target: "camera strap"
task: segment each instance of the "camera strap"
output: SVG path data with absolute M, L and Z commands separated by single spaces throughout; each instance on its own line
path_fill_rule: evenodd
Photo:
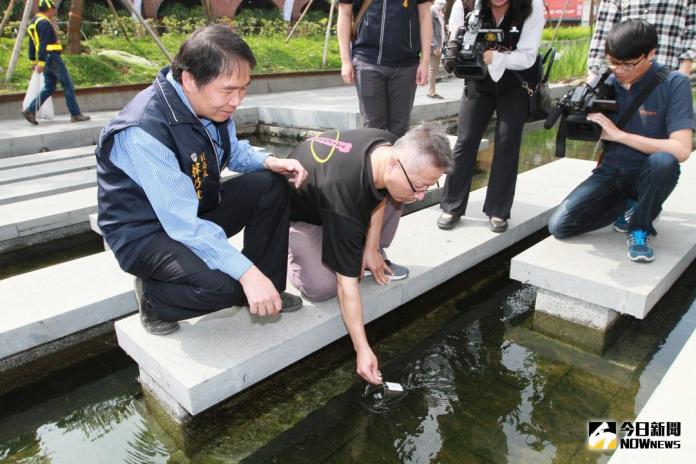
M 657 71 L 652 80 L 647 83 L 636 97 L 631 103 L 631 104 L 622 115 L 616 124 L 619 129 L 622 129 L 629 121 L 645 100 L 660 83 L 666 80 L 670 72 L 667 68 L 663 66 Z
M 645 100 L 659 84 L 666 80 L 670 72 L 664 65 L 658 70 L 650 81 L 641 89 L 639 93 L 619 119 L 615 125 L 622 131 L 624 127 L 628 123 Z M 601 163 L 602 156 L 607 147 L 610 142 L 605 141 L 601 141 L 601 149 L 597 164 Z
M 366 13 L 367 8 L 369 7 L 373 0 L 364 0 L 361 5 L 355 20 L 352 25 L 351 35 L 351 39 L 354 40 L 357 36 L 357 31 Z

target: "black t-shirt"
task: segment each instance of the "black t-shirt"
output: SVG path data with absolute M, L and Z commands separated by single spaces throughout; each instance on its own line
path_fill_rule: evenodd
M 337 272 L 348 277 L 357 277 L 360 273 L 367 231 L 373 209 L 387 196 L 387 191 L 375 188 L 370 159 L 370 152 L 379 145 L 392 145 L 397 140 L 394 135 L 386 131 L 375 129 L 357 129 L 342 131 L 328 131 L 310 138 L 294 149 L 289 158 L 297 159 L 308 172 L 308 177 L 300 189 L 291 189 L 290 202 L 290 221 L 300 221 L 323 226 L 322 262 Z

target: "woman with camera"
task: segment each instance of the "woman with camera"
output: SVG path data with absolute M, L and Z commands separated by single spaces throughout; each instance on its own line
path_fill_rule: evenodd
M 479 29 L 501 29 L 503 39 L 492 48 L 483 51 L 483 60 L 487 66 L 487 71 L 483 80 L 467 79 L 459 110 L 457 142 L 454 148 L 455 168 L 447 177 L 441 202 L 442 213 L 437 222 L 440 229 L 453 229 L 466 209 L 480 141 L 494 112 L 497 116 L 495 131 L 494 152 L 483 211 L 489 218 L 489 227 L 494 232 L 504 232 L 507 228 L 514 196 L 522 132 L 529 108 L 528 93 L 522 85 L 523 80 L 531 87 L 535 85 L 535 65 L 545 20 L 543 0 L 480 0 Z M 449 23 L 451 38 L 456 37 L 457 32 L 465 23 L 465 14 L 475 9 L 474 0 L 457 1 L 453 5 Z

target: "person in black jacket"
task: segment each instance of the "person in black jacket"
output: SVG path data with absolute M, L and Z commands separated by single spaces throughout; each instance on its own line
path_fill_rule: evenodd
M 56 83 L 60 82 L 63 89 L 67 106 L 71 116 L 71 122 L 88 121 L 90 117 L 82 114 L 75 97 L 73 84 L 67 69 L 61 58 L 62 47 L 58 38 L 52 22 L 56 15 L 55 0 L 39 0 L 38 5 L 39 12 L 32 21 L 27 30 L 29 37 L 29 58 L 33 65 L 36 72 L 44 73 L 44 85 L 40 93 L 22 112 L 23 116 L 32 124 L 37 125 L 36 114 L 40 107 L 55 91 Z
M 453 228 L 465 212 L 474 171 L 480 141 L 494 112 L 497 116 L 495 133 L 494 152 L 483 211 L 489 218 L 489 229 L 498 233 L 507 230 L 515 189 L 522 132 L 528 112 L 528 93 L 522 86 L 519 76 L 533 87 L 535 78 L 533 71 L 545 21 L 543 0 L 483 0 L 481 12 L 482 28 L 497 28 L 503 30 L 504 42 L 495 50 L 485 50 L 483 58 L 488 67 L 485 79 L 474 82 L 467 80 L 459 112 L 457 141 L 453 150 L 455 161 L 455 170 L 446 179 L 441 205 L 443 212 L 437 221 L 438 227 L 445 230 Z M 473 1 L 454 2 L 449 23 L 450 34 L 455 34 L 464 23 L 465 2 L 468 10 L 474 9 Z
M 347 85 L 355 82 L 365 127 L 387 130 L 398 137 L 402 136 L 407 132 L 417 85 L 427 84 L 432 33 L 430 0 L 340 0 L 337 27 L 340 53 L 342 62 L 342 78 Z

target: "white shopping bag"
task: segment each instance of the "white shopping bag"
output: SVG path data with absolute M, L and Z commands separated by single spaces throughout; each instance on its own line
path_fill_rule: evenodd
M 30 80 L 23 103 L 23 108 L 28 108 L 29 105 L 39 93 L 43 87 L 44 83 L 44 74 L 34 71 Z M 49 97 L 36 113 L 36 118 L 44 120 L 53 120 L 55 116 L 52 97 Z M 29 108 L 31 110 L 35 110 L 35 108 Z

